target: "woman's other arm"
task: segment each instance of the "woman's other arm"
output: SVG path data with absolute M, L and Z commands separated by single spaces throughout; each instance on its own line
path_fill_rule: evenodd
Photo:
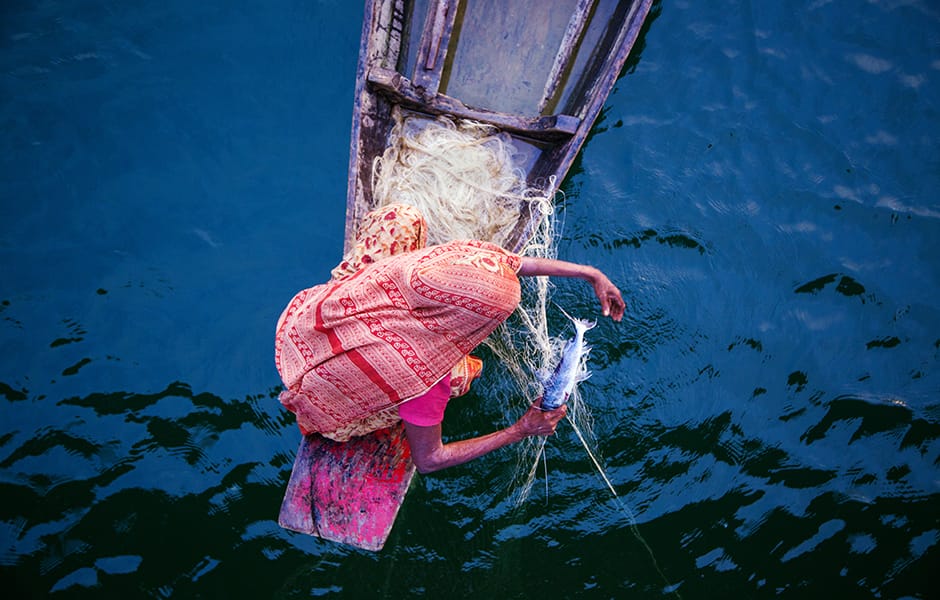
M 405 431 L 411 448 L 412 458 L 419 472 L 428 473 L 467 462 L 510 444 L 518 442 L 530 436 L 547 436 L 553 434 L 558 423 L 566 414 L 568 408 L 564 405 L 553 411 L 542 411 L 539 407 L 540 401 L 536 401 L 517 422 L 508 427 L 483 436 L 444 444 L 441 437 L 441 425 L 425 426 L 414 425 L 404 421 Z

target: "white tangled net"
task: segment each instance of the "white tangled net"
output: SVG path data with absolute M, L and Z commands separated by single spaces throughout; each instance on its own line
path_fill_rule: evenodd
M 460 239 L 482 239 L 506 248 L 524 211 L 530 211 L 532 218 L 523 240 L 510 249 L 522 255 L 550 258 L 556 257 L 554 192 L 527 184 L 510 137 L 487 125 L 468 121 L 398 117 L 387 151 L 373 165 L 373 194 L 377 206 L 399 202 L 413 205 L 421 211 L 428 225 L 428 245 Z M 522 302 L 511 318 L 504 323 L 484 342 L 511 376 L 512 390 L 486 390 L 520 403 L 521 410 L 542 393 L 540 378 L 558 362 L 563 339 L 551 337 L 548 332 L 547 313 L 551 285 L 547 277 L 523 277 L 522 282 Z M 523 447 L 516 472 L 517 503 L 524 502 L 536 477 L 545 438 L 529 437 Z M 582 431 L 590 432 L 590 416 L 576 395 L 569 400 L 569 419 Z M 546 183 L 550 190 L 556 186 L 553 180 Z

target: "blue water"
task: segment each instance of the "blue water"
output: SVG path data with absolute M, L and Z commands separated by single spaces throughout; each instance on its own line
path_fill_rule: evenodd
M 294 2 L 8 2 L 0 11 L 0 262 L 4 274 L 0 300 L 0 578 L 13 597 L 267 597 L 395 595 L 542 597 L 789 597 L 928 598 L 940 537 L 940 198 L 940 83 L 940 11 L 931 2 L 662 2 L 565 186 L 563 258 L 598 264 L 621 285 L 630 310 L 623 324 L 603 323 L 591 332 L 593 376 L 581 389 L 594 414 L 597 454 L 664 576 L 570 431 L 561 429 L 548 448 L 550 498 L 537 491 L 517 510 L 511 485 L 518 455 L 509 449 L 447 472 L 416 478 L 384 551 L 373 555 L 282 530 L 274 522 L 300 434 L 275 399 L 280 387 L 272 356 L 273 323 L 294 291 L 325 279 L 341 253 L 350 116 L 362 10 L 358 3 Z M 492 360 L 477 391 L 449 409 L 444 432 L 457 439 L 511 423 L 519 412 L 485 393 L 501 376 Z M 594 303 L 584 286 L 559 281 L 555 299 L 570 312 L 589 317 Z

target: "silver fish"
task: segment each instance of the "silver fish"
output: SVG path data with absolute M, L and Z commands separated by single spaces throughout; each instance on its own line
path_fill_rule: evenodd
M 578 383 L 588 378 L 590 374 L 586 367 L 586 360 L 591 348 L 584 342 L 584 333 L 594 327 L 597 323 L 574 318 L 562 311 L 575 325 L 575 336 L 567 341 L 562 353 L 561 360 L 550 377 L 543 383 L 544 391 L 541 406 L 542 410 L 553 410 L 564 404 L 575 389 Z

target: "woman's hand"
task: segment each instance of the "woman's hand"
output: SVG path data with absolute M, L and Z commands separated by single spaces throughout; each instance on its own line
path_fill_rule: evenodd
M 625 305 L 620 290 L 614 285 L 604 273 L 595 268 L 596 274 L 590 279 L 596 295 L 601 305 L 603 316 L 610 316 L 614 321 L 621 322 L 624 313 Z
M 600 303 L 603 315 L 610 317 L 619 322 L 623 317 L 625 306 L 620 291 L 603 272 L 592 266 L 578 264 L 560 260 L 534 257 L 522 257 L 522 262 L 518 272 L 518 276 L 557 276 L 579 278 L 585 280 L 591 284 Z
M 515 426 L 523 437 L 536 436 L 548 436 L 553 435 L 558 423 L 567 414 L 567 405 L 563 405 L 554 410 L 546 411 L 541 409 L 541 397 L 532 404 L 524 415 L 516 422 Z

